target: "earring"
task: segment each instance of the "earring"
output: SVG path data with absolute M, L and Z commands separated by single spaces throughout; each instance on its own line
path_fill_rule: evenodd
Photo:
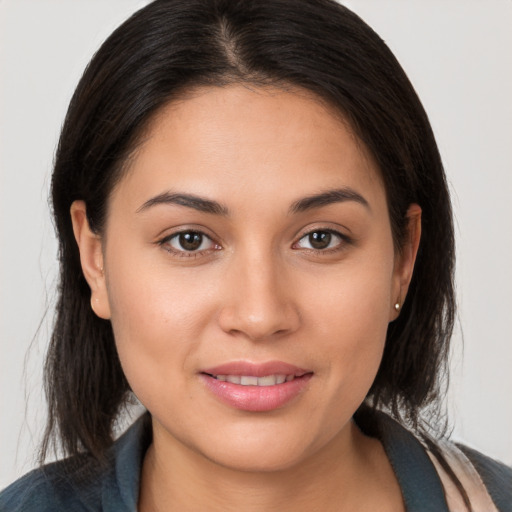
M 398 302 L 396 303 L 395 303 L 394 307 L 397 312 L 400 310 L 400 303 Z

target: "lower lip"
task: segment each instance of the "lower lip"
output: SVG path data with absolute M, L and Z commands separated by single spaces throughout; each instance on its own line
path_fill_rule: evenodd
M 271 386 L 245 386 L 218 380 L 206 374 L 201 374 L 201 377 L 209 390 L 224 403 L 236 409 L 253 412 L 261 412 L 270 411 L 281 408 L 290 402 L 295 398 L 302 393 L 313 374 L 306 374 L 291 381 Z

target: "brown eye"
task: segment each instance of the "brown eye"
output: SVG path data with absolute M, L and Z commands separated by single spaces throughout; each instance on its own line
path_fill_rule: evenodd
M 192 251 L 196 250 L 200 248 L 203 240 L 203 236 L 199 233 L 193 232 L 180 233 L 178 237 L 178 242 L 182 249 L 188 251 Z
M 326 230 L 316 230 L 306 234 L 299 240 L 295 246 L 295 248 L 315 250 L 320 251 L 328 249 L 333 249 L 339 246 L 342 246 L 343 242 L 348 241 L 346 237 L 334 231 Z
M 208 250 L 214 248 L 215 246 L 214 242 L 207 236 L 201 232 L 193 231 L 182 231 L 184 232 L 177 233 L 167 238 L 163 242 L 164 244 L 170 246 L 171 250 L 175 252 L 196 252 Z
M 315 249 L 324 249 L 328 248 L 331 242 L 332 236 L 331 232 L 321 231 L 316 231 L 308 234 L 308 240 L 311 246 Z

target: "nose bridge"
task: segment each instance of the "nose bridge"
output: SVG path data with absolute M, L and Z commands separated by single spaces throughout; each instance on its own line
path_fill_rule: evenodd
M 231 275 L 230 284 L 232 290 L 221 314 L 221 321 L 223 329 L 231 332 L 242 333 L 253 340 L 261 340 L 275 335 L 293 331 L 297 328 L 299 319 L 298 311 L 289 293 L 290 288 L 287 284 L 287 274 L 284 262 L 280 256 L 269 248 L 251 246 L 239 251 L 234 255 L 230 271 Z

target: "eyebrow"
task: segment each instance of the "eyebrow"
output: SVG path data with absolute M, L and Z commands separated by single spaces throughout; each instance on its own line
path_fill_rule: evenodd
M 354 190 L 348 187 L 330 190 L 300 199 L 292 204 L 290 210 L 291 213 L 299 213 L 336 203 L 351 201 L 353 201 L 362 205 L 371 211 L 368 201 L 360 194 Z
M 216 201 L 192 194 L 165 192 L 146 201 L 142 206 L 137 209 L 137 213 L 142 212 L 154 206 L 163 204 L 184 206 L 205 213 L 226 216 L 230 213 L 227 207 Z M 336 203 L 351 201 L 356 202 L 364 206 L 371 211 L 368 201 L 361 195 L 349 187 L 331 190 L 302 198 L 293 203 L 290 208 L 290 213 L 299 213 Z
M 150 199 L 137 209 L 137 214 L 154 206 L 163 204 L 184 206 L 205 213 L 224 216 L 228 215 L 228 208 L 215 201 L 195 195 L 191 194 L 165 192 Z

